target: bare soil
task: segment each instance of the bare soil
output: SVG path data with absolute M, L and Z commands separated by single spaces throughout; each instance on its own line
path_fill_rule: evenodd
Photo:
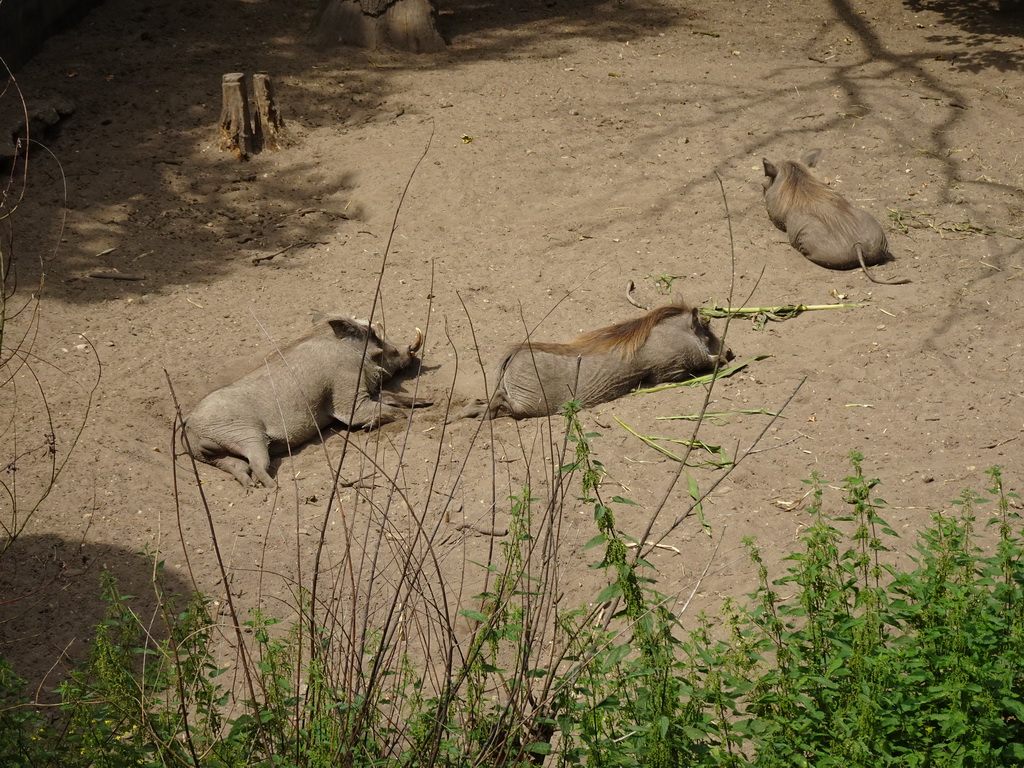
M 710 411 L 784 410 L 782 418 L 734 413 L 701 428 L 701 439 L 742 460 L 702 504 L 710 535 L 690 514 L 688 476 L 703 492 L 726 472 L 707 465 L 685 470 L 629 432 L 687 441 L 694 424 L 666 418 L 699 412 L 706 390 L 686 387 L 622 398 L 582 414 L 595 454 L 607 470 L 602 493 L 637 502 L 614 506 L 619 528 L 638 538 L 665 497 L 650 536 L 661 591 L 691 601 L 682 622 L 756 586 L 742 539 L 755 536 L 769 562 L 787 554 L 807 522 L 804 480 L 815 471 L 830 483 L 825 504 L 838 512 L 849 451 L 860 450 L 907 555 L 916 532 L 967 487 L 983 489 L 990 465 L 1005 465 L 1009 490 L 1020 490 L 1024 461 L 1024 26 L 1019 15 L 998 15 L 993 3 L 812 0 L 771 2 L 444 2 L 439 20 L 451 47 L 435 56 L 312 47 L 307 32 L 313 9 L 276 1 L 151 3 L 108 0 L 16 74 L 29 102 L 71 101 L 76 110 L 31 153 L 22 201 L 11 220 L 20 314 L 7 325 L 5 346 L 24 333 L 28 362 L 5 387 L 5 433 L 22 521 L 32 508 L 53 435 L 62 473 L 0 565 L 0 653 L 43 691 L 53 688 L 65 659 L 79 657 L 103 608 L 97 597 L 100 569 L 111 569 L 147 616 L 151 565 L 138 552 L 158 552 L 171 589 L 225 596 L 211 529 L 239 610 L 290 616 L 299 584 L 308 586 L 322 527 L 321 569 L 332 585 L 345 558 L 367 553 L 387 576 L 420 530 L 431 532 L 436 562 L 422 578 L 447 586 L 454 607 L 478 592 L 484 563 L 508 524 L 509 497 L 529 482 L 535 497 L 547 499 L 563 431 L 560 419 L 445 423 L 446 414 L 480 392 L 482 376 L 505 346 L 526 336 L 557 342 L 640 313 L 624 299 L 627 280 L 649 306 L 681 296 L 694 305 L 863 304 L 764 324 L 732 320 L 727 341 L 740 361 L 766 356 L 713 388 Z M 245 489 L 214 467 L 198 467 L 209 518 L 187 459 L 174 460 L 175 397 L 185 411 L 233 365 L 299 333 L 323 310 L 383 319 L 397 341 L 428 332 L 421 369 L 398 386 L 435 402 L 409 420 L 368 433 L 337 432 L 278 463 L 279 490 Z M 819 171 L 833 187 L 886 224 L 895 260 L 877 273 L 913 279 L 910 285 L 873 285 L 860 271 L 830 272 L 803 259 L 765 216 L 761 160 L 794 158 L 814 146 L 824 149 Z M 241 161 L 217 148 L 222 73 L 270 73 L 286 124 L 288 146 Z M 592 509 L 570 493 L 559 510 L 553 572 L 566 607 L 594 599 L 608 575 L 588 567 L 600 554 L 581 547 L 595 535 Z M 30 311 L 42 264 L 46 280 L 37 314 Z M 39 381 L 53 426 L 43 419 Z

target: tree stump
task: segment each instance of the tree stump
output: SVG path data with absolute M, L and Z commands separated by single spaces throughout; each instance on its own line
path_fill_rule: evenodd
M 249 106 L 245 84 L 245 77 L 243 73 L 230 73 L 222 76 L 222 109 L 220 118 L 221 140 L 221 150 L 234 152 L 241 160 L 247 158 L 253 148 Z
M 403 50 L 418 53 L 444 51 L 446 44 L 436 25 L 436 12 L 430 0 L 321 0 L 313 28 L 320 43 L 337 43 L 373 49 L 387 44 Z
M 251 99 L 247 85 L 247 77 L 242 73 L 233 73 L 222 76 L 222 109 L 220 121 L 221 135 L 221 148 L 226 151 L 233 151 L 241 160 L 261 151 L 279 149 L 283 134 L 284 124 L 274 98 L 271 77 L 266 74 L 257 74 L 252 77 L 251 88 Z
M 266 74 L 255 74 L 252 79 L 253 93 L 253 100 L 255 108 L 253 117 L 254 125 L 254 151 L 258 152 L 265 149 L 275 151 L 280 148 L 280 138 L 283 134 L 284 124 L 276 105 L 273 94 L 272 82 L 270 76 Z

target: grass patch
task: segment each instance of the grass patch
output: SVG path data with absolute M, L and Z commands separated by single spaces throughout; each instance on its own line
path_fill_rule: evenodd
M 1010 232 L 982 227 L 971 223 L 967 218 L 960 222 L 953 222 L 946 220 L 940 220 L 936 214 L 922 211 L 898 209 L 889 209 L 889 218 L 895 229 L 904 234 L 908 234 L 911 229 L 930 229 L 942 236 L 947 233 L 972 235 L 997 236 L 1020 240 L 1024 239 L 1024 235 Z
M 731 318 L 750 317 L 755 330 L 762 330 L 768 321 L 777 322 L 783 322 L 794 318 L 805 312 L 865 307 L 868 303 L 862 302 L 856 303 L 842 303 L 819 305 L 811 305 L 795 304 L 760 307 L 746 307 L 732 308 L 715 305 L 711 307 L 703 307 L 699 310 L 706 318 Z

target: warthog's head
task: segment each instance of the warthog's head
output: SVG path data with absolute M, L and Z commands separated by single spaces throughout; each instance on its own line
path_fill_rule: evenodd
M 384 374 L 388 378 L 411 364 L 423 342 L 423 332 L 417 328 L 414 342 L 407 346 L 396 346 L 385 337 L 383 324 L 379 322 L 370 323 L 345 316 L 332 316 L 326 322 L 326 326 L 335 337 L 365 347 L 367 356 Z
M 720 363 L 724 365 L 735 358 L 731 349 L 725 346 L 723 342 L 714 332 L 711 327 L 710 320 L 701 315 L 697 309 L 693 309 L 691 314 L 693 331 L 706 347 L 712 359 L 716 356 L 720 358 Z
M 378 322 L 368 327 L 371 338 L 371 346 L 376 345 L 377 349 L 371 353 L 372 360 L 390 376 L 409 366 L 415 357 L 423 342 L 423 332 L 417 327 L 414 342 L 406 347 L 396 346 L 386 339 L 383 325 Z
M 763 163 L 765 178 L 763 182 L 763 190 L 766 197 L 770 188 L 777 183 L 783 185 L 788 183 L 797 185 L 791 194 L 798 194 L 801 186 L 820 184 L 807 170 L 816 166 L 821 154 L 822 149 L 814 149 L 804 153 L 798 162 L 794 161 L 784 161 L 776 163 L 764 158 Z

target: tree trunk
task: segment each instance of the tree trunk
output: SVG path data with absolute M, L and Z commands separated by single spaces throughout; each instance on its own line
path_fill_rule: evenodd
M 447 46 L 436 26 L 436 12 L 430 0 L 321 0 L 314 24 L 314 32 L 318 40 L 323 44 L 338 43 L 373 49 L 386 45 L 416 53 L 441 51 Z

